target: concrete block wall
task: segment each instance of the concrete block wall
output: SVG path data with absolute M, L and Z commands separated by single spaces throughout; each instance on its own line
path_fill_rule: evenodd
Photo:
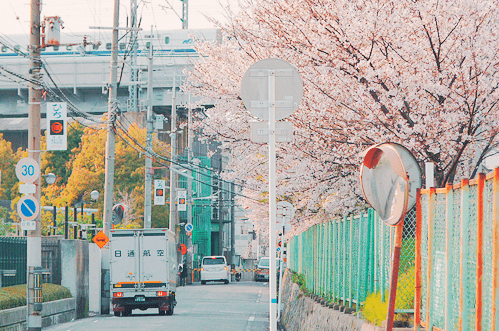
M 76 301 L 74 298 L 70 298 L 44 303 L 42 305 L 42 328 L 57 324 L 68 322 L 76 318 Z M 10 309 L 0 310 L 0 330 L 5 331 L 24 331 L 27 329 L 26 325 L 27 307 L 25 306 Z
M 325 307 L 317 303 L 303 294 L 297 284 L 293 283 L 291 274 L 287 268 L 284 275 L 283 289 L 282 294 L 283 306 L 280 323 L 285 325 L 286 331 L 325 331 L 329 330 L 340 331 L 378 331 L 377 327 L 370 324 L 358 317 Z

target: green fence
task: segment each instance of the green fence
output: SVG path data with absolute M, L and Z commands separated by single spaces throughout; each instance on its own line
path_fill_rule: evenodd
M 16 272 L 15 276 L 3 276 L 0 274 L 2 287 L 17 285 L 26 283 L 27 257 L 27 241 L 26 237 L 0 237 L 0 270 L 15 270 Z
M 382 299 L 387 300 L 390 270 L 390 258 L 394 240 L 395 229 L 384 224 L 372 209 L 360 215 L 347 217 L 315 225 L 290 240 L 288 247 L 288 268 L 297 273 L 304 275 L 307 289 L 315 294 L 351 308 L 355 303 L 357 311 L 371 292 L 381 293 Z M 416 220 L 415 208 L 407 214 L 404 223 L 404 235 L 399 276 L 398 297 L 402 299 L 397 302 L 397 312 L 413 311 L 414 285 L 415 238 Z
M 421 190 L 418 229 L 420 239 L 417 245 L 418 253 L 418 274 L 416 298 L 415 322 L 429 329 L 435 328 L 449 330 L 499 330 L 499 318 L 497 311 L 499 302 L 499 169 L 495 169 L 493 173 L 487 175 L 479 174 L 477 178 L 472 180 L 462 180 L 460 184 L 449 185 L 445 188 Z

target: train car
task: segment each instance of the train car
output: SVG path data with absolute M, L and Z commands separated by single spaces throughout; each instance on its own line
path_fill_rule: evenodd
M 195 53 L 194 44 L 196 40 L 203 40 L 217 42 L 221 42 L 221 31 L 218 29 L 191 29 L 187 30 L 168 30 L 149 32 L 143 31 L 139 31 L 136 39 L 131 37 L 131 32 L 119 30 L 119 36 L 118 49 L 120 55 L 125 55 L 136 48 L 138 56 L 147 56 L 149 52 L 149 48 L 152 43 L 155 56 L 185 56 L 191 53 Z M 42 57 L 81 56 L 108 56 L 111 54 L 112 42 L 112 32 L 109 30 L 96 30 L 96 32 L 68 34 L 70 33 L 61 33 L 59 45 L 48 46 L 41 49 Z M 8 57 L 23 56 L 28 54 L 29 35 L 0 35 L 0 57 Z

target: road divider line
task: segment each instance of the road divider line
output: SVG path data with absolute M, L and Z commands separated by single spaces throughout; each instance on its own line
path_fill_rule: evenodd
M 255 317 L 255 315 L 254 317 L 253 315 L 249 317 L 248 320 L 250 322 L 254 321 Z

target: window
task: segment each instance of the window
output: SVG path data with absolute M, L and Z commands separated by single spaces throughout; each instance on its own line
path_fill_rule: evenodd
M 270 264 L 270 259 L 268 258 L 262 258 L 258 264 L 259 267 L 268 267 Z
M 59 49 L 59 46 L 53 46 L 53 50 L 56 51 L 60 50 Z
M 125 48 L 125 43 L 120 43 L 119 46 L 120 50 L 124 50 Z
M 150 47 L 150 42 L 147 42 L 146 45 L 146 49 L 149 49 Z
M 7 48 L 8 50 L 7 46 L 2 46 L 2 52 L 7 52 Z
M 20 51 L 20 46 L 18 45 L 17 44 L 14 48 L 14 49 L 16 52 Z
M 98 50 L 99 48 L 99 44 L 93 44 L 93 50 Z
M 165 39 L 165 44 L 169 44 L 170 43 L 170 39 L 169 36 L 166 36 Z
M 66 46 L 66 50 L 71 51 L 72 50 L 72 46 Z
M 204 258 L 202 264 L 205 265 L 223 265 L 225 264 L 225 260 L 224 257 L 214 257 L 210 258 Z
M 111 43 L 106 43 L 106 48 L 107 50 L 111 50 Z

